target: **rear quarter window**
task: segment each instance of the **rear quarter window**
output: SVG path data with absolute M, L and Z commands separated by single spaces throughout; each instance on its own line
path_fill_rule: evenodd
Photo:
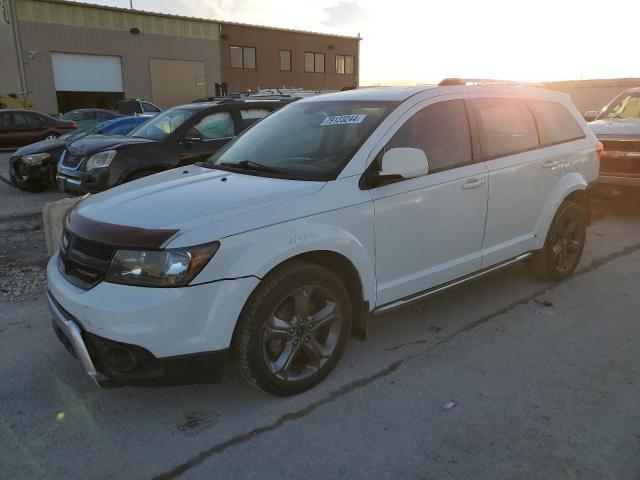
M 534 114 L 538 123 L 540 130 L 540 134 L 543 145 L 553 145 L 583 138 L 586 137 L 581 127 L 570 112 L 561 104 L 554 102 L 533 100 L 528 102 L 530 107 Z
M 480 136 L 482 158 L 490 159 L 532 150 L 540 146 L 536 124 L 530 110 L 524 102 L 519 100 L 483 98 L 473 100 Z

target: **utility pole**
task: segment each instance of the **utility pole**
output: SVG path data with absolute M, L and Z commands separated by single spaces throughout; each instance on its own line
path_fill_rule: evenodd
M 130 9 L 133 10 L 133 0 L 130 0 Z

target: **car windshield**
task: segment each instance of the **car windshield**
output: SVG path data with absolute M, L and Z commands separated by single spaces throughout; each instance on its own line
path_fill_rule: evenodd
M 268 116 L 255 124 L 226 148 L 211 157 L 210 162 L 214 168 L 248 171 L 256 174 L 269 175 L 306 180 L 329 180 L 335 178 L 358 148 L 396 104 L 391 102 L 335 101 L 315 101 L 290 104 Z
M 640 93 L 635 93 L 633 94 L 624 94 L 617 98 L 609 104 L 601 114 L 599 118 L 623 118 L 627 119 L 634 118 L 640 118 Z
M 152 140 L 162 140 L 168 136 L 193 115 L 196 111 L 187 109 L 175 108 L 164 112 L 147 121 L 129 133 L 129 136 L 144 138 Z

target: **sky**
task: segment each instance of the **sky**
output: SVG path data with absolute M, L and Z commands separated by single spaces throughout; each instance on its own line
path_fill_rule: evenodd
M 491 78 L 525 81 L 542 81 L 599 78 L 640 77 L 640 68 L 637 63 L 640 10 L 640 0 L 436 0 L 411 1 L 403 0 L 133 0 L 134 8 L 165 13 L 331 33 L 362 36 L 360 60 L 360 85 L 391 85 L 425 83 L 436 83 L 446 77 Z M 129 0 L 97 0 L 90 3 L 129 7 Z

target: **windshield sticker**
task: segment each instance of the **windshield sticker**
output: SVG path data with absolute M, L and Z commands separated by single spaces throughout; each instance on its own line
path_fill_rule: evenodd
M 332 125 L 353 124 L 357 124 L 362 123 L 366 116 L 366 114 L 351 114 L 353 115 L 348 115 L 330 116 L 325 118 L 320 125 L 323 126 Z

